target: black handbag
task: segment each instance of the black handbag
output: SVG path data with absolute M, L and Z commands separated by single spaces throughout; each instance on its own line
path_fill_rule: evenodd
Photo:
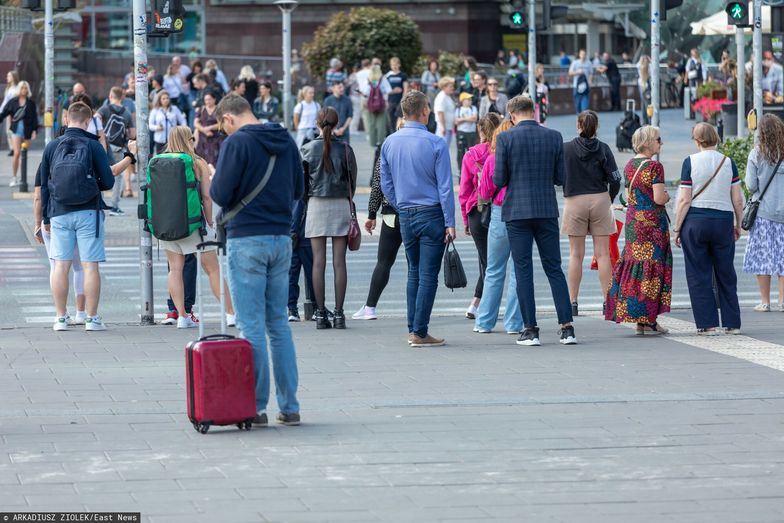
M 454 240 L 450 237 L 444 256 L 443 264 L 444 272 L 444 282 L 446 287 L 453 290 L 457 288 L 465 288 L 467 285 L 467 278 L 461 260 L 454 244 Z
M 491 220 L 493 203 L 495 199 L 500 192 L 501 188 L 497 188 L 492 197 L 488 202 L 483 200 L 476 206 L 479 208 L 480 216 L 480 223 L 485 229 L 489 228 Z
M 771 177 L 757 200 L 755 200 L 751 197 L 748 199 L 744 207 L 741 225 L 742 229 L 748 231 L 751 229 L 755 222 L 760 204 L 761 201 L 775 177 L 782 162 L 780 158 L 772 172 Z

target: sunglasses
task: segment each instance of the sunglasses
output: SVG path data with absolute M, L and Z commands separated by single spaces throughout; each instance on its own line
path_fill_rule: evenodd
M 497 86 L 500 84 L 497 82 L 488 82 L 487 86 Z
M 657 141 L 661 146 L 663 143 L 663 142 L 661 138 L 662 137 L 657 137 Z

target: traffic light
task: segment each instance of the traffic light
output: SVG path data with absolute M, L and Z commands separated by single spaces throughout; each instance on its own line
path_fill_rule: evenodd
M 683 0 L 658 0 L 660 7 L 660 21 L 667 21 L 667 10 L 679 7 L 683 4 Z
M 732 25 L 744 27 L 749 25 L 749 20 L 748 3 L 743 1 L 732 1 L 727 3 L 725 10 L 728 18 L 728 25 Z
M 568 12 L 568 6 L 560 5 L 551 5 L 551 0 L 544 0 L 543 2 L 542 15 L 540 19 L 537 19 L 537 30 L 546 30 L 550 28 L 552 19 L 566 17 Z
M 57 11 L 64 11 L 75 8 L 75 0 L 53 0 L 53 8 Z M 21 5 L 22 8 L 34 11 L 44 11 L 44 6 L 40 0 L 22 0 Z
M 511 26 L 516 29 L 521 29 L 525 24 L 525 18 L 523 12 L 519 10 L 515 10 L 510 13 L 509 18 Z

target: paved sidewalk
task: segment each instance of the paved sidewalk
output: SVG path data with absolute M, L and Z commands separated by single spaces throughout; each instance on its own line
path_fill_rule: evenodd
M 313 323 L 293 325 L 299 359 L 303 426 L 271 427 L 242 432 L 232 428 L 214 428 L 206 435 L 196 434 L 185 417 L 183 348 L 196 332 L 113 324 L 107 333 L 53 332 L 48 328 L 5 329 L 0 338 L 0 506 L 5 510 L 141 511 L 148 522 L 208 521 L 424 521 L 771 522 L 784 520 L 784 373 L 669 340 L 637 337 L 628 328 L 581 316 L 576 322 L 580 346 L 558 346 L 553 317 L 541 318 L 544 347 L 524 350 L 507 334 L 474 335 L 466 319 L 435 318 L 432 332 L 448 337 L 449 346 L 426 350 L 408 348 L 401 319 L 349 323 L 348 331 L 316 331 Z

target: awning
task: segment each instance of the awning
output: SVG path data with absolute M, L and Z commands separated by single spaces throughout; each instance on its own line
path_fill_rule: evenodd
M 727 25 L 727 15 L 725 11 L 721 11 L 699 21 L 690 23 L 692 30 L 692 35 L 717 35 L 730 36 L 736 34 L 736 27 L 732 25 Z M 771 21 L 770 6 L 762 5 L 762 27 L 763 33 L 771 33 Z M 751 27 L 744 30 L 748 34 L 752 33 Z

